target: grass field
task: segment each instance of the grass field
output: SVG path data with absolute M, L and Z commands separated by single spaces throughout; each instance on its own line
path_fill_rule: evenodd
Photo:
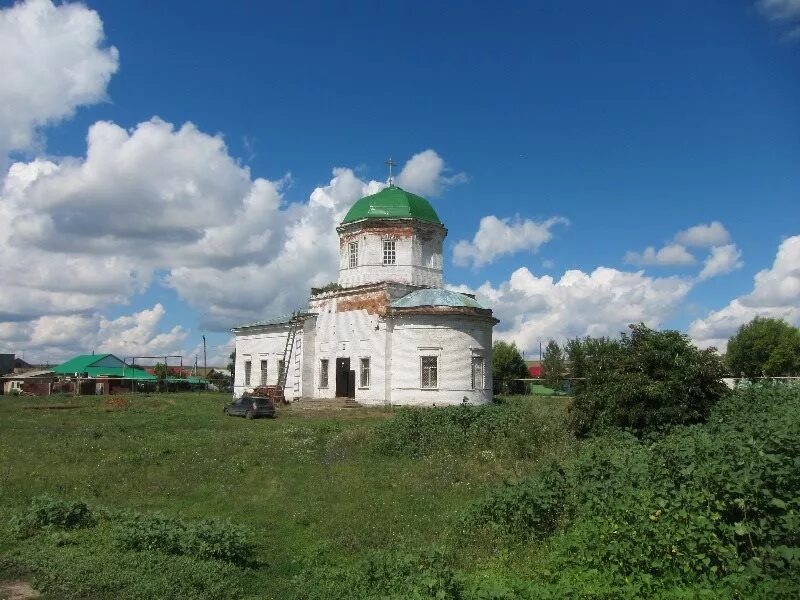
M 281 409 L 277 419 L 250 421 L 221 414 L 227 395 L 188 393 L 129 397 L 129 406 L 108 405 L 104 397 L 0 398 L 0 580 L 25 580 L 44 592 L 44 598 L 80 597 L 93 598 L 218 597 L 273 598 L 305 597 L 296 577 L 315 560 L 357 560 L 370 551 L 411 551 L 438 545 L 458 547 L 458 520 L 464 508 L 498 482 L 528 474 L 542 458 L 565 456 L 573 451 L 573 443 L 561 430 L 567 399 L 535 398 L 534 417 L 553 431 L 534 453 L 505 453 L 478 444 L 455 451 L 444 447 L 417 457 L 380 454 L 369 450 L 375 427 L 393 415 L 392 409 L 320 410 Z M 221 517 L 252 531 L 258 564 L 247 568 L 181 556 L 123 550 L 114 542 L 114 515 L 123 510 L 174 516 L 190 521 Z M 96 527 L 64 532 L 46 532 L 20 540 L 11 529 L 12 519 L 38 495 L 85 500 L 101 517 Z M 480 543 L 463 556 L 463 562 L 482 560 Z
M 0 403 L 0 599 L 9 585 L 30 584 L 49 599 L 262 598 L 318 600 L 426 599 L 455 600 L 686 600 L 795 600 L 800 595 L 800 387 L 769 383 L 742 389 L 720 400 L 705 422 L 641 436 L 612 428 L 580 441 L 565 429 L 569 398 L 513 397 L 491 406 L 436 409 L 280 409 L 277 419 L 252 421 L 223 416 L 224 395 L 198 394 L 134 396 L 117 404 L 101 397 L 1 398 Z

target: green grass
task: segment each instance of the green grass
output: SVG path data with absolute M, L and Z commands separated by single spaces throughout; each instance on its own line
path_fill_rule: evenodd
M 102 397 L 0 398 L 0 580 L 21 576 L 45 591 L 46 597 L 135 598 L 199 597 L 289 598 L 305 596 L 294 580 L 311 561 L 327 559 L 354 563 L 374 551 L 413 551 L 435 545 L 458 546 L 460 518 L 466 508 L 503 479 L 517 479 L 531 472 L 543 458 L 562 458 L 574 451 L 574 442 L 560 429 L 568 400 L 557 398 L 530 399 L 529 413 L 560 430 L 532 456 L 498 452 L 489 447 L 441 448 L 422 457 L 379 454 L 373 448 L 376 426 L 395 414 L 391 409 L 327 410 L 280 409 L 278 419 L 250 421 L 222 416 L 227 395 L 186 393 L 129 397 L 128 409 L 109 408 Z M 223 518 L 252 531 L 258 564 L 246 569 L 223 563 L 162 554 L 127 551 L 115 545 L 116 512 L 122 510 L 177 517 L 186 522 Z M 47 532 L 20 540 L 11 531 L 11 519 L 42 493 L 61 498 L 85 500 L 101 517 L 96 527 L 64 532 Z M 483 551 L 477 543 L 459 561 L 479 560 Z

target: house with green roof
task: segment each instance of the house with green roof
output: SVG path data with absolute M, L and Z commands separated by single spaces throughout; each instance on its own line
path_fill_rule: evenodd
M 447 232 L 431 202 L 394 184 L 391 175 L 384 189 L 356 200 L 337 228 L 339 239 L 338 281 L 311 290 L 308 307 L 289 315 L 265 316 L 259 321 L 234 328 L 236 355 L 234 390 L 236 397 L 262 386 L 282 387 L 286 400 L 349 398 L 360 404 L 442 405 L 467 403 L 480 404 L 492 401 L 491 351 L 493 326 L 499 321 L 472 295 L 443 287 L 443 242 Z
M 132 379 L 144 381 L 157 381 L 156 376 L 149 373 L 142 369 L 131 366 L 112 354 L 92 354 L 90 355 L 79 355 L 65 362 L 58 365 L 52 369 L 53 373 L 61 375 L 85 378 L 113 378 Z

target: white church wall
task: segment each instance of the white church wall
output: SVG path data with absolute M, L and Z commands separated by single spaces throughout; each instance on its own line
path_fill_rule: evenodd
M 336 394 L 336 360 L 342 358 L 350 358 L 350 369 L 355 371 L 355 400 L 364 404 L 384 403 L 385 393 L 385 371 L 386 367 L 384 359 L 385 337 L 385 330 L 380 327 L 381 318 L 377 313 L 362 309 L 341 311 L 338 298 L 328 298 L 320 300 L 312 300 L 311 309 L 317 313 L 316 354 L 314 397 L 319 398 L 334 398 Z M 370 362 L 369 386 L 361 386 L 360 360 L 366 357 Z M 321 362 L 324 358 L 328 360 L 328 387 L 320 387 Z
M 423 230 L 414 237 L 412 248 L 414 266 L 411 283 L 418 285 L 430 287 L 443 287 L 443 270 L 442 247 L 444 232 L 438 229 Z
M 266 385 L 276 385 L 278 378 L 278 362 L 282 360 L 288 333 L 288 326 L 279 325 L 255 329 L 251 332 L 237 335 L 235 343 L 236 359 L 234 386 L 234 397 L 239 397 L 247 391 L 251 391 L 262 384 L 261 361 L 267 360 Z M 300 396 L 300 374 L 302 370 L 303 331 L 299 331 L 295 340 L 295 347 L 290 362 L 290 367 L 287 375 L 286 396 L 290 400 Z M 249 386 L 245 381 L 246 371 L 245 364 L 248 360 L 251 364 Z
M 434 287 L 442 287 L 442 240 L 445 234 L 442 228 L 426 226 L 406 226 L 367 228 L 356 227 L 349 233 L 342 233 L 340 240 L 340 259 L 338 283 L 343 287 L 351 287 L 364 284 L 391 281 Z M 395 240 L 396 263 L 392 265 L 383 264 L 383 240 Z M 350 242 L 358 242 L 358 263 L 356 267 L 350 267 Z
M 391 365 L 392 377 L 391 404 L 430 406 L 460 404 L 466 396 L 468 403 L 482 404 L 492 401 L 491 352 L 491 322 L 458 316 L 432 315 L 416 315 L 396 319 L 392 335 Z M 422 389 L 421 360 L 422 356 L 437 356 L 437 389 Z M 484 368 L 483 383 L 472 389 L 472 356 L 482 356 Z

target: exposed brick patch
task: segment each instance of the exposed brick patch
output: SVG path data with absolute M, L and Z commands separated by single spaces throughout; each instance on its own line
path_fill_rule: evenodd
M 364 310 L 369 314 L 384 316 L 387 312 L 389 303 L 386 291 L 381 290 L 376 292 L 360 294 L 340 299 L 337 302 L 336 312 L 344 312 L 358 310 Z

